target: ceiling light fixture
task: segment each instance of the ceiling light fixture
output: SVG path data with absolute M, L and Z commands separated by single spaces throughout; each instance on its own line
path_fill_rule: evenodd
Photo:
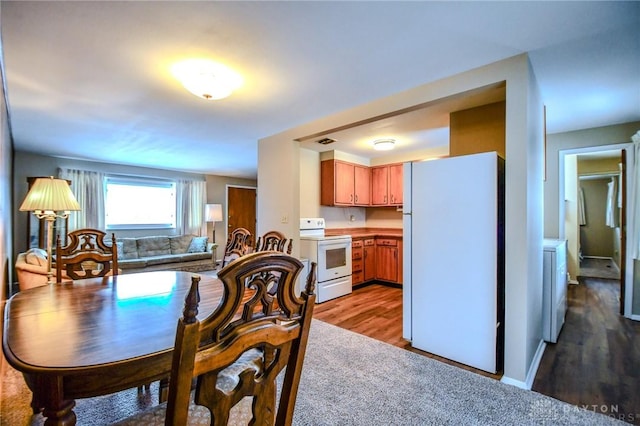
M 375 150 L 382 151 L 386 151 L 391 150 L 394 148 L 395 140 L 393 139 L 380 139 L 373 141 L 373 147 Z
M 240 75 L 225 65 L 206 59 L 189 59 L 174 64 L 171 69 L 172 74 L 177 78 L 188 91 L 201 98 L 208 100 L 218 100 L 228 97 L 233 91 L 242 86 L 243 80 Z

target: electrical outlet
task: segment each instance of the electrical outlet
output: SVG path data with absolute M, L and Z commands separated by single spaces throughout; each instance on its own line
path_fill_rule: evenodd
M 282 215 L 281 218 L 281 223 L 285 224 L 288 223 L 288 216 L 286 215 Z

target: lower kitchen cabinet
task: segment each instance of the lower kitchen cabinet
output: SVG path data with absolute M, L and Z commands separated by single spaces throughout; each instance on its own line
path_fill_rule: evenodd
M 397 284 L 402 284 L 402 239 L 390 237 L 380 238 L 356 238 L 352 239 L 352 284 L 357 285 L 373 281 L 379 281 Z
M 357 285 L 362 283 L 365 281 L 364 276 L 364 261 L 363 257 L 364 252 L 363 247 L 363 240 L 359 239 L 353 239 L 352 242 L 352 285 Z
M 364 260 L 363 258 L 364 264 L 363 268 L 364 280 L 369 281 L 376 279 L 376 252 L 375 241 L 372 237 L 364 240 L 363 254 Z
M 385 238 L 383 239 L 376 239 L 376 278 L 380 280 L 397 283 L 398 281 L 398 266 L 399 258 L 398 253 L 397 240 Z

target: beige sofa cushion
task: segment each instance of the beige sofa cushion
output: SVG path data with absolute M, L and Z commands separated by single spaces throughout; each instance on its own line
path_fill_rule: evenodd
M 167 255 L 171 254 L 170 241 L 168 236 L 151 236 L 149 237 L 141 237 L 137 238 L 137 247 L 138 257 L 141 258 L 154 256 Z
M 188 249 L 192 239 L 195 236 L 191 235 L 182 235 L 178 236 L 169 237 L 171 254 L 180 254 L 187 253 L 187 249 Z
M 122 251 L 118 245 L 118 260 L 123 259 L 123 260 L 132 259 L 137 259 L 139 258 L 137 250 L 137 238 L 117 238 L 117 243 L 122 242 Z

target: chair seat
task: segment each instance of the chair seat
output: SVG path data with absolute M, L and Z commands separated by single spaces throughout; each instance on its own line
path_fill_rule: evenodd
M 231 392 L 235 386 L 239 383 L 239 375 L 246 370 L 253 370 L 258 374 L 262 370 L 261 366 L 262 352 L 258 349 L 252 349 L 242 354 L 238 360 L 224 370 L 219 374 L 217 384 L 219 389 L 225 392 Z M 165 425 L 166 403 L 161 404 L 141 412 L 120 422 L 115 425 L 124 426 L 145 425 L 154 426 Z M 252 418 L 251 406 L 252 400 L 249 396 L 241 400 L 231 411 L 228 425 L 247 425 Z M 189 408 L 189 419 L 188 424 L 196 426 L 203 425 L 209 426 L 211 418 L 209 411 L 206 407 L 200 406 L 193 403 L 193 395 Z
M 142 425 L 149 426 L 165 426 L 166 402 L 146 410 L 113 424 L 115 426 L 138 426 Z M 251 405 L 253 400 L 249 397 L 245 397 L 231 410 L 228 424 L 229 426 L 246 425 L 251 421 L 252 417 Z M 197 405 L 192 402 L 189 407 L 188 426 L 211 426 L 211 419 L 209 411 L 206 407 Z

